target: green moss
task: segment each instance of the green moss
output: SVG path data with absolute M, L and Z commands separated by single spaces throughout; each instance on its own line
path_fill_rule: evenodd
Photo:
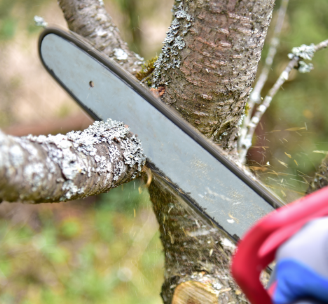
M 155 68 L 155 62 L 157 61 L 158 57 L 158 56 L 152 58 L 151 59 L 146 61 L 142 66 L 142 67 L 141 71 L 136 74 L 136 78 L 141 81 L 148 77 L 153 71 Z
M 250 108 L 249 107 L 248 101 L 247 103 L 246 101 L 245 108 L 245 115 L 247 116 Z

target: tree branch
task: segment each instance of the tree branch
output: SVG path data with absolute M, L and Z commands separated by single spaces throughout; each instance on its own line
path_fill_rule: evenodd
M 284 83 L 288 80 L 290 72 L 295 68 L 302 72 L 309 72 L 312 68 L 312 66 L 304 63 L 303 59 L 311 60 L 315 52 L 327 47 L 328 45 L 328 40 L 325 40 L 316 45 L 313 44 L 309 46 L 303 45 L 297 48 L 293 48 L 292 52 L 289 56 L 291 60 L 288 64 L 266 96 L 261 104 L 257 108 L 250 122 L 247 127 L 247 133 L 245 137 L 243 142 L 241 142 L 240 160 L 242 161 L 245 160 L 246 154 L 252 143 L 252 140 L 255 130 L 263 115 L 270 105 L 273 98 L 278 91 Z
M 145 162 L 145 157 L 142 152 L 141 143 L 123 124 L 115 121 L 108 120 L 107 122 L 96 122 L 84 131 L 71 132 L 65 135 L 59 134 L 55 136 L 29 136 L 20 138 L 6 135 L 0 131 L 0 199 L 12 202 L 19 201 L 31 201 L 35 203 L 65 201 L 81 198 L 105 192 L 123 183 L 130 181 L 139 175 Z
M 68 25 L 69 29 L 87 39 L 95 48 L 116 61 L 127 71 L 134 75 L 141 69 L 144 59 L 139 56 L 130 50 L 126 43 L 122 40 L 117 27 L 113 24 L 110 16 L 105 10 L 103 2 L 99 0 L 59 0 L 58 2 L 63 12 Z
M 256 1 L 225 1 L 176 1 L 173 11 L 174 17 L 167 36 L 164 42 L 163 52 L 159 57 L 154 74 L 154 87 L 165 87 L 164 102 L 175 108 L 190 123 L 207 136 L 227 150 L 235 150 L 238 130 L 252 84 L 254 80 L 268 27 L 271 20 L 274 0 Z
M 251 94 L 248 101 L 248 107 L 246 115 L 245 115 L 241 129 L 239 133 L 238 144 L 239 159 L 241 163 L 245 163 L 246 157 L 247 152 L 242 144 L 244 142 L 247 135 L 247 128 L 250 122 L 255 104 L 260 102 L 262 89 L 266 82 L 274 59 L 279 42 L 279 38 L 284 21 L 286 13 L 289 0 L 282 0 L 279 10 L 274 31 L 273 36 L 270 42 L 269 50 L 263 67 L 259 77 Z

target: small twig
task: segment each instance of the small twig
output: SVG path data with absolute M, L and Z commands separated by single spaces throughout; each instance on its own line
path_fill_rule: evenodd
M 270 105 L 272 99 L 280 88 L 285 82 L 289 77 L 290 72 L 293 68 L 297 68 L 301 72 L 309 72 L 312 68 L 312 66 L 305 63 L 302 59 L 311 60 L 315 52 L 324 48 L 328 47 L 328 39 L 316 45 L 312 45 L 308 46 L 304 45 L 298 48 L 293 48 L 292 53 L 288 55 L 291 60 L 279 77 L 273 87 L 272 87 L 263 101 L 258 107 L 250 122 L 247 127 L 247 133 L 244 140 L 242 144 L 242 152 L 240 155 L 240 161 L 243 161 L 249 148 L 251 145 L 251 141 L 255 130 L 264 113 Z
M 244 149 L 241 147 L 247 135 L 247 128 L 250 123 L 252 114 L 255 104 L 260 102 L 261 98 L 261 92 L 266 82 L 274 59 L 276 52 L 278 46 L 280 41 L 279 38 L 281 32 L 285 17 L 289 0 L 282 0 L 279 10 L 274 31 L 273 36 L 271 40 L 269 50 L 265 62 L 264 66 L 253 90 L 249 98 L 248 103 L 248 112 L 244 118 L 243 125 L 240 131 L 239 143 L 238 143 L 240 151 L 241 149 L 240 158 L 245 161 L 246 154 L 248 149 Z
M 284 21 L 289 0 L 282 0 L 279 10 L 273 36 L 271 40 L 269 50 L 265 62 L 264 66 L 253 90 L 249 100 L 249 105 L 250 113 L 253 108 L 255 103 L 259 103 L 261 99 L 261 92 L 267 80 L 269 72 L 271 67 L 280 41 L 279 37 L 281 32 Z
M 315 52 L 328 47 L 328 40 L 326 40 L 319 43 L 319 44 L 315 46 Z

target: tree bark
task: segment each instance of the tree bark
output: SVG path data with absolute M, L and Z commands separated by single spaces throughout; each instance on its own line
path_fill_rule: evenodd
M 160 237 L 164 248 L 165 266 L 164 282 L 162 286 L 162 290 L 161 295 L 165 304 L 185 304 L 192 303 L 196 304 L 211 303 L 247 303 L 247 301 L 232 278 L 230 272 L 230 264 L 232 253 L 234 252 L 235 246 L 226 233 L 221 230 L 190 206 L 161 178 L 154 174 L 149 189 L 155 213 L 160 226 Z
M 271 17 L 275 0 L 246 0 L 238 1 L 234 0 L 184 1 L 176 0 L 173 10 L 173 21 L 170 27 L 154 73 L 154 83 L 155 87 L 164 86 L 166 90 L 162 100 L 176 109 L 191 124 L 226 150 L 235 150 L 238 133 L 238 127 L 241 122 L 241 118 L 245 111 L 245 106 L 257 69 Z
M 162 97 L 165 103 L 173 107 L 190 123 L 206 136 L 232 154 L 236 153 L 236 142 L 239 126 L 256 72 L 267 31 L 272 15 L 274 0 L 256 1 L 210 0 L 212 1 L 176 1 L 173 10 L 173 20 L 168 32 L 162 51 L 153 74 L 153 86 L 166 92 Z M 173 195 L 163 185 L 159 179 L 155 178 L 149 189 L 151 199 L 160 227 L 165 259 L 165 281 L 162 288 L 162 297 L 165 303 L 203 303 L 203 292 L 208 295 L 209 303 L 236 303 L 247 302 L 236 286 L 229 272 L 229 267 L 232 250 L 223 244 L 230 244 L 229 238 L 221 231 L 205 221 L 203 217 L 195 212 L 180 199 Z M 190 282 L 199 282 L 196 289 L 204 291 L 193 294 L 183 291 L 190 288 Z
M 36 203 L 65 201 L 77 199 L 109 191 L 109 190 L 133 179 L 139 175 L 145 162 L 145 157 L 142 152 L 141 143 L 122 123 L 109 120 L 105 122 L 96 122 L 84 131 L 71 132 L 66 135 L 59 134 L 55 136 L 29 136 L 20 138 L 6 135 L 0 131 L 0 200 L 5 200 L 10 202 L 23 201 L 28 201 Z
M 118 63 L 127 71 L 134 75 L 140 70 L 144 60 L 139 56 L 130 50 L 126 43 L 121 38 L 118 28 L 114 25 L 110 16 L 105 9 L 102 1 L 88 0 L 59 0 L 58 3 L 63 12 L 68 25 L 69 29 L 87 39 L 89 43 L 104 54 L 113 59 Z

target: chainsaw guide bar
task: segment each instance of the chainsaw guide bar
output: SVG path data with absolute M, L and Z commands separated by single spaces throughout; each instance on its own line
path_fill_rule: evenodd
M 56 28 L 46 28 L 39 38 L 39 55 L 45 68 L 63 88 L 67 91 L 88 114 L 96 120 L 106 120 L 110 118 L 114 120 L 122 121 L 129 126 L 131 132 L 137 134 L 142 143 L 144 153 L 148 159 L 149 166 L 157 175 L 162 177 L 171 188 L 186 201 L 204 215 L 213 223 L 237 240 L 259 219 L 270 212 L 283 205 L 279 200 L 260 184 L 242 171 L 233 163 L 221 154 L 219 149 L 160 100 L 155 97 L 133 77 L 122 69 L 118 64 L 104 56 L 76 35 Z

